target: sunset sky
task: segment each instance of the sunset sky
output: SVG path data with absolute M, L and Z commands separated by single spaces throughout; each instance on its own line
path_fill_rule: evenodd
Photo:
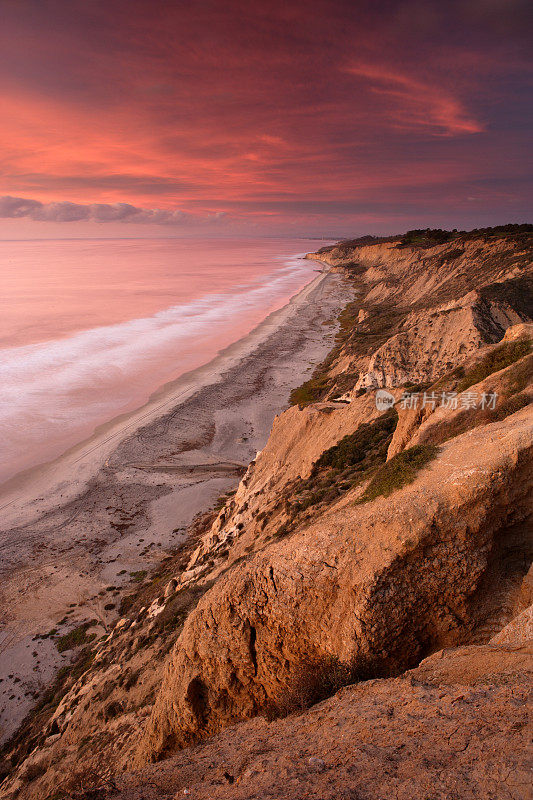
M 531 3 L 526 0 L 322 0 L 149 0 L 0 0 L 0 237 L 243 235 L 274 234 L 334 236 L 392 232 L 427 226 L 467 227 L 532 220 Z

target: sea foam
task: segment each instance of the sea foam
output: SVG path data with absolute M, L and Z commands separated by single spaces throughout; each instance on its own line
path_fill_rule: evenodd
M 291 256 L 271 272 L 234 285 L 230 291 L 212 293 L 159 311 L 149 316 L 81 331 L 59 339 L 0 350 L 0 435 L 2 443 L 0 462 L 0 480 L 5 480 L 20 470 L 56 456 L 69 446 L 91 434 L 96 426 L 118 414 L 139 407 L 159 385 L 211 360 L 221 349 L 247 333 L 269 313 L 281 305 L 313 277 L 312 264 Z

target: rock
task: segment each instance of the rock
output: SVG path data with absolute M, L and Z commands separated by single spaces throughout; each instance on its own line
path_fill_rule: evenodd
M 487 617 L 487 596 L 500 614 L 500 628 L 504 621 L 498 564 L 506 562 L 506 532 L 531 515 L 533 432 L 527 407 L 502 422 L 475 429 L 445 444 L 439 457 L 412 484 L 390 496 L 362 506 L 354 505 L 349 494 L 310 524 L 303 524 L 288 539 L 274 540 L 264 550 L 218 579 L 188 618 L 169 663 L 139 755 L 140 761 L 158 758 L 162 752 L 212 734 L 227 725 L 251 716 L 286 692 L 287 685 L 312 659 L 333 657 L 365 666 L 371 665 L 376 675 L 382 669 L 399 671 L 417 662 L 429 651 L 457 643 Z M 510 562 L 515 572 L 505 580 L 519 587 L 531 544 L 526 532 L 520 545 L 510 539 L 509 548 L 523 547 L 523 558 Z
M 187 780 L 187 792 L 197 800 L 257 800 L 265 798 L 339 800 L 361 798 L 368 800 L 427 798 L 473 800 L 480 798 L 512 798 L 526 800 L 530 797 L 529 728 L 529 701 L 533 662 L 530 649 L 504 653 L 503 672 L 497 660 L 502 653 L 489 645 L 443 650 L 403 677 L 369 681 L 348 687 L 309 710 L 268 724 L 260 718 L 239 724 L 132 777 L 136 788 L 118 794 L 116 800 L 161 796 L 151 787 Z M 232 784 L 219 781 L 221 759 L 245 769 L 241 777 Z M 302 758 L 302 752 L 328 752 L 324 770 L 308 763 L 318 757 Z M 182 789 L 175 794 L 176 800 L 185 793 Z M 260 757 L 261 769 L 255 768 Z
M 170 598 L 177 590 L 178 582 L 176 579 L 171 579 L 167 584 L 164 591 L 164 596 L 165 600 Z
M 533 640 L 533 605 L 523 611 L 490 640 L 490 644 L 499 645 L 510 647 L 517 647 Z

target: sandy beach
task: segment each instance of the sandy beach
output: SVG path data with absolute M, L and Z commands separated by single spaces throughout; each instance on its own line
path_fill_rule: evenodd
M 284 307 L 272 314 L 251 333 L 225 350 L 208 364 L 159 389 L 142 408 L 99 427 L 93 436 L 51 463 L 32 469 L 4 485 L 0 494 L 1 525 L 0 530 L 0 738 L 10 736 L 57 668 L 71 659 L 72 650 L 60 655 L 52 638 L 34 638 L 55 629 L 59 635 L 88 620 L 98 620 L 102 634 L 116 618 L 121 594 L 184 540 L 193 517 L 212 506 L 218 497 L 236 486 L 245 467 L 266 442 L 274 417 L 287 406 L 290 389 L 303 381 L 331 347 L 335 327 L 323 324 L 333 319 L 346 302 L 341 276 L 322 272 Z

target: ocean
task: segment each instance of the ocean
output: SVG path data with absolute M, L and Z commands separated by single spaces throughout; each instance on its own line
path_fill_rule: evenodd
M 91 435 L 97 425 L 141 406 L 159 386 L 209 362 L 222 349 L 246 335 L 271 313 L 282 306 L 316 276 L 316 264 L 300 257 L 318 244 L 310 239 L 199 240 L 193 239 L 121 239 L 0 241 L 0 483 L 21 471 L 54 458 Z

